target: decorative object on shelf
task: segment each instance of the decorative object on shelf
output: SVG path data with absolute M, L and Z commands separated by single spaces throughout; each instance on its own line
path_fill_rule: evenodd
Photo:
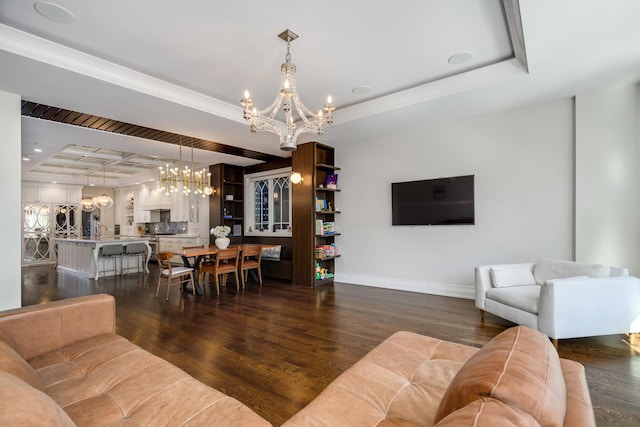
M 293 172 L 290 177 L 290 182 L 293 184 L 299 184 L 304 181 L 304 180 L 301 174 L 297 172 Z
M 251 123 L 250 129 L 253 134 L 259 131 L 266 131 L 271 132 L 279 136 L 281 151 L 294 151 L 297 147 L 297 139 L 300 134 L 308 132 L 315 132 L 319 135 L 323 135 L 323 126 L 333 123 L 333 115 L 334 107 L 331 96 L 327 97 L 327 102 L 322 109 L 316 114 L 309 110 L 302 102 L 297 91 L 295 78 L 296 66 L 291 62 L 290 45 L 291 41 L 297 39 L 298 35 L 287 29 L 277 36 L 287 42 L 287 51 L 284 62 L 281 66 L 282 80 L 279 93 L 273 103 L 263 110 L 257 110 L 248 90 L 245 90 L 241 103 L 244 108 L 244 119 Z M 284 127 L 280 126 L 275 117 L 281 105 L 284 113 Z M 303 123 L 298 127 L 293 119 L 292 107 L 295 107 L 297 113 Z
M 224 249 L 228 247 L 230 243 L 230 239 L 227 237 L 231 231 L 231 228 L 228 226 L 223 226 L 219 225 L 210 229 L 210 234 L 215 236 L 216 238 L 214 242 L 217 247 L 221 249 Z
M 324 184 L 327 189 L 337 189 L 338 175 L 339 174 L 327 174 L 325 181 L 325 184 Z
M 179 183 L 182 183 L 182 191 L 187 197 L 191 194 L 201 194 L 203 198 L 212 195 L 215 191 L 211 185 L 211 174 L 204 167 L 199 171 L 194 171 L 194 152 L 193 141 L 191 145 L 191 167 L 187 166 L 182 167 L 182 142 L 180 139 L 179 166 L 171 168 L 168 163 L 164 167 L 159 167 L 159 189 L 163 191 L 168 195 L 173 192 L 179 192 Z

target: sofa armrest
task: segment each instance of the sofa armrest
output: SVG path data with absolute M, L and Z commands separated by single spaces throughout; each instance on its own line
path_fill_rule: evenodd
M 17 347 L 15 350 L 26 360 L 88 338 L 104 334 L 115 334 L 115 299 L 110 295 L 100 294 L 57 301 L 0 312 L 0 330 L 13 339 Z
M 491 268 L 511 268 L 523 267 L 533 270 L 535 263 L 519 263 L 515 264 L 505 264 L 491 265 L 477 266 L 475 269 L 475 306 L 483 311 L 485 309 L 484 302 L 486 298 L 486 292 L 492 288 Z
M 555 279 L 546 281 L 541 288 L 538 316 L 538 329 L 554 339 L 572 338 L 634 332 L 640 332 L 640 279 L 632 276 L 614 276 L 616 277 Z

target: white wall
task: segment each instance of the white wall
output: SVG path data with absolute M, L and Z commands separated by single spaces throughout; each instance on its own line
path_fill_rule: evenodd
M 603 88 L 579 94 L 576 99 L 576 260 L 628 267 L 632 275 L 640 275 L 640 193 L 637 188 L 640 183 L 640 140 L 638 130 L 640 122 L 640 86 L 634 83 L 620 82 Z
M 347 141 L 336 145 L 337 166 L 341 166 L 337 204 L 342 213 L 336 218 L 337 227 L 345 231 L 336 241 L 342 257 L 337 260 L 336 281 L 469 298 L 474 296 L 474 266 L 485 264 L 534 261 L 543 257 L 571 259 L 573 254 L 573 107 L 570 98 L 546 103 L 428 127 L 418 123 L 413 128 L 376 139 Z M 391 182 L 475 174 L 476 225 L 399 227 L 391 226 Z
M 21 307 L 21 246 L 20 242 L 22 237 L 21 196 L 21 185 L 3 185 L 2 196 L 4 209 L 0 209 L 0 224 L 2 224 L 4 245 L 0 245 L 0 268 L 3 273 L 0 282 L 0 310 Z M 11 184 L 16 182 L 21 173 L 21 96 L 0 92 L 0 129 L 2 129 L 2 136 L 0 141 L 4 160 L 0 169 L 0 181 Z

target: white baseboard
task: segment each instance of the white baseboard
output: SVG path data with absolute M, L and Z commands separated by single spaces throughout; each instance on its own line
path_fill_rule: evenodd
M 347 274 L 336 274 L 334 280 L 338 282 L 366 286 L 390 289 L 430 294 L 467 299 L 475 299 L 475 286 L 447 283 L 427 281 L 404 280 L 395 278 L 381 278 L 377 276 L 351 275 Z

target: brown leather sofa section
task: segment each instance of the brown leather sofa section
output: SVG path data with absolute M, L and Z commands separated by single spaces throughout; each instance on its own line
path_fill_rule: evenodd
M 430 427 L 437 423 L 438 427 L 526 426 L 535 427 L 540 425 L 595 426 L 595 419 L 583 367 L 578 363 L 558 358 L 557 352 L 546 336 L 530 328 L 517 327 L 508 330 L 480 349 L 407 332 L 397 332 L 378 346 L 335 380 L 310 404 L 283 425 L 287 427 L 346 425 L 351 426 L 408 427 L 415 426 Z
M 436 422 L 455 411 L 482 397 L 490 397 L 529 414 L 542 425 L 562 427 L 566 412 L 566 387 L 559 356 L 548 338 L 543 334 L 531 328 L 521 326 L 511 328 L 494 338 L 466 362 L 452 381 L 442 399 L 436 415 Z
M 0 425 L 69 425 L 92 426 L 132 425 L 233 426 L 270 426 L 270 424 L 238 401 L 196 380 L 170 363 L 147 352 L 115 333 L 115 303 L 113 297 L 106 295 L 96 295 L 23 308 L 0 313 L 0 396 Z

